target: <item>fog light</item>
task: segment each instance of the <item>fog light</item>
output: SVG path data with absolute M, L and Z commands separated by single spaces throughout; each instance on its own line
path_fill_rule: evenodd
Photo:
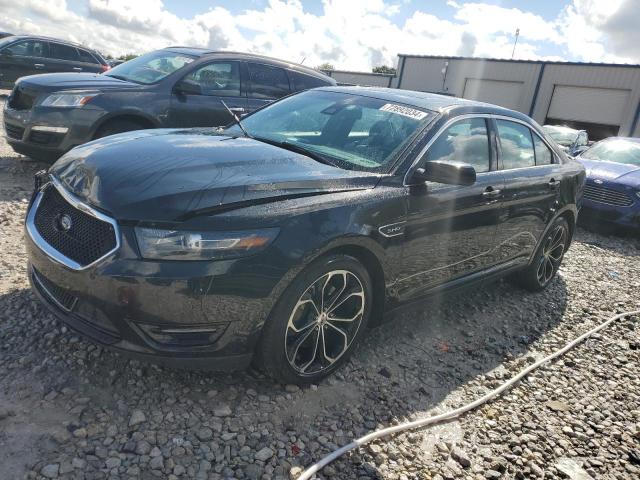
M 35 131 L 53 133 L 65 133 L 69 132 L 67 127 L 63 127 L 41 126 L 34 126 L 30 128 L 32 129 L 30 130 Z

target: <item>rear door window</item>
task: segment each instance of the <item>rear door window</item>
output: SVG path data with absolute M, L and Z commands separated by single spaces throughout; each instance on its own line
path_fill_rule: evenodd
M 289 80 L 284 69 L 261 64 L 252 63 L 248 63 L 249 83 L 249 97 L 264 99 L 275 99 L 290 94 Z
M 9 53 L 16 56 L 41 57 L 46 57 L 48 52 L 48 46 L 47 42 L 32 40 L 26 40 L 17 42 L 3 49 L 2 53 Z
M 488 172 L 490 168 L 490 156 L 489 137 L 485 118 L 472 118 L 458 121 L 443 131 L 429 149 L 426 155 L 427 161 L 437 160 L 459 162 L 466 163 L 473 166 L 477 173 Z
M 496 120 L 501 149 L 502 168 L 507 169 L 524 168 L 536 165 L 532 134 L 529 128 L 522 124 L 505 120 Z
M 288 72 L 291 83 L 292 91 L 300 91 L 323 86 L 327 86 L 329 84 L 327 82 L 315 77 L 308 75 L 302 74 L 298 72 L 292 71 Z
M 219 96 L 241 96 L 239 62 L 215 62 L 197 69 L 186 76 L 185 80 L 198 84 L 201 89 L 202 95 Z
M 82 49 L 77 49 L 80 59 L 81 62 L 93 64 L 99 64 L 99 63 L 94 56 L 87 51 Z
M 78 52 L 76 48 L 71 46 L 51 42 L 49 45 L 50 47 L 49 57 L 55 59 L 60 60 L 73 61 L 77 62 L 81 60 L 80 59 Z

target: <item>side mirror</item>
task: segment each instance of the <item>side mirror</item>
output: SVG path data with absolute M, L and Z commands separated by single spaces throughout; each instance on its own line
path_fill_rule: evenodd
M 194 82 L 187 80 L 184 80 L 177 82 L 173 89 L 174 93 L 186 95 L 202 95 L 202 90 L 200 85 Z
M 468 164 L 456 162 L 432 161 L 428 161 L 423 168 L 419 168 L 414 171 L 411 177 L 411 184 L 420 184 L 429 181 L 447 184 L 466 186 L 473 185 L 476 181 L 476 172 L 474 167 Z

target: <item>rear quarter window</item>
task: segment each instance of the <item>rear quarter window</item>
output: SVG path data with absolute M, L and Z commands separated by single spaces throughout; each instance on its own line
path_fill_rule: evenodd
M 289 80 L 284 69 L 267 65 L 250 63 L 248 64 L 249 80 L 249 96 L 253 98 L 270 99 L 275 99 L 290 94 Z
M 293 71 L 289 71 L 289 77 L 291 82 L 291 86 L 293 91 L 300 91 L 330 85 L 330 83 L 316 77 L 308 75 Z

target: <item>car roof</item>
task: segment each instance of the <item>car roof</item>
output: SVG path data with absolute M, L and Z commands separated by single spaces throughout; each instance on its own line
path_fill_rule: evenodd
M 322 90 L 373 97 L 382 100 L 401 103 L 424 109 L 440 112 L 447 110 L 455 114 L 457 110 L 466 110 L 470 107 L 474 107 L 475 113 L 486 113 L 498 115 L 505 115 L 531 122 L 527 116 L 519 112 L 495 105 L 477 101 L 460 98 L 452 96 L 433 93 L 398 89 L 393 88 L 373 87 L 344 86 L 342 87 L 321 87 L 317 90 Z
M 239 58 L 247 60 L 260 61 L 265 61 L 292 70 L 298 71 L 302 73 L 326 80 L 333 84 L 334 80 L 330 77 L 312 68 L 284 60 L 258 54 L 244 52 L 230 51 L 223 51 L 197 47 L 177 46 L 172 46 L 164 49 L 195 56 L 202 57 L 230 57 Z
M 98 53 L 97 51 L 91 48 L 81 44 L 74 42 L 57 38 L 44 36 L 34 35 L 26 35 L 22 34 L 20 35 L 12 35 L 16 39 L 31 39 L 56 42 L 69 45 L 91 51 L 91 52 Z
M 569 131 L 574 132 L 582 132 L 586 131 L 581 129 L 577 129 L 564 125 L 554 125 L 546 124 L 542 126 L 544 127 L 542 128 L 553 128 L 553 129 Z

